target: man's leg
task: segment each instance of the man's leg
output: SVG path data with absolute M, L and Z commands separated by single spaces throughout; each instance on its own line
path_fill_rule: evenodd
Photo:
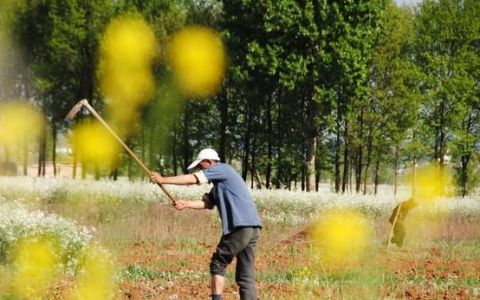
M 395 227 L 395 243 L 396 243 L 398 247 L 402 247 L 406 232 L 405 233 L 405 228 L 403 224 L 403 222 L 397 222 L 396 226 Z
M 220 250 L 223 244 L 223 237 L 218 246 L 216 251 L 213 255 L 211 259 L 210 265 L 211 281 L 211 290 L 212 300 L 221 300 L 221 295 L 223 291 L 225 279 L 226 272 L 226 268 L 232 261 L 234 256 L 223 254 L 219 254 L 223 251 Z
M 212 296 L 220 295 L 222 294 L 225 282 L 225 278 L 224 276 L 212 274 L 211 277 L 211 290 Z
M 240 299 L 245 300 L 257 300 L 254 266 L 255 266 L 255 247 L 259 237 L 259 228 L 250 228 L 250 241 L 245 249 L 242 250 L 237 256 L 237 262 L 235 279 L 240 289 Z
M 210 272 L 212 276 L 211 283 L 212 281 L 211 291 L 212 289 L 212 295 L 220 295 L 223 290 L 226 271 L 227 266 L 231 263 L 234 257 L 248 246 L 251 240 L 251 231 L 254 228 L 241 228 L 225 236 L 223 236 L 219 243 L 215 252 L 212 256 L 210 264 Z

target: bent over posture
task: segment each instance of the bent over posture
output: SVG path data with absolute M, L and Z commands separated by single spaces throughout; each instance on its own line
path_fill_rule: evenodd
M 415 198 L 411 196 L 408 200 L 400 202 L 392 211 L 391 215 L 389 219 L 389 223 L 393 226 L 392 231 L 393 235 L 390 241 L 391 243 L 395 243 L 398 247 L 402 247 L 406 233 L 404 223 L 403 223 L 410 210 L 417 205 Z
M 155 183 L 185 185 L 213 183 L 213 189 L 208 193 L 204 194 L 201 200 L 195 201 L 178 200 L 175 206 L 179 211 L 185 208 L 200 209 L 212 209 L 216 205 L 222 222 L 223 234 L 211 259 L 210 266 L 212 299 L 220 299 L 224 287 L 226 268 L 236 256 L 237 260 L 235 279 L 239 286 L 241 299 L 257 299 L 256 293 L 254 269 L 255 255 L 255 248 L 260 232 L 261 224 L 255 203 L 247 186 L 241 177 L 232 167 L 225 163 L 221 163 L 217 153 L 212 149 L 203 149 L 189 166 L 189 170 L 199 169 L 196 173 L 170 177 L 163 177 L 156 173 L 152 173 L 151 181 Z

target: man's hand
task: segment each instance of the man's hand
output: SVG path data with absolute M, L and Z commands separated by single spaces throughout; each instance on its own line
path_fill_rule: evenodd
M 163 177 L 159 174 L 155 172 L 151 172 L 150 175 L 150 181 L 153 183 L 159 184 L 163 184 Z
M 179 210 L 182 210 L 189 207 L 188 205 L 189 201 L 179 200 L 177 200 L 175 204 L 175 208 Z

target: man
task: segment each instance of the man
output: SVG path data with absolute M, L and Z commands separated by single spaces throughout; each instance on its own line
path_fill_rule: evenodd
M 151 178 L 152 183 L 186 185 L 213 183 L 213 189 L 208 193 L 204 194 L 201 200 L 195 201 L 177 200 L 175 207 L 180 210 L 187 208 L 196 209 L 212 209 L 216 205 L 222 222 L 223 234 L 210 263 L 212 299 L 220 299 L 224 287 L 226 268 L 236 256 L 237 260 L 235 279 L 239 286 L 241 299 L 256 299 L 255 277 L 254 273 L 255 247 L 260 234 L 261 222 L 254 201 L 248 188 L 242 178 L 227 164 L 220 162 L 217 152 L 208 148 L 202 150 L 188 168 L 190 170 L 198 169 L 196 173 L 170 177 L 163 177 L 156 173 L 152 173 Z
M 392 231 L 393 229 L 393 235 L 390 242 L 395 243 L 398 247 L 402 247 L 403 243 L 406 233 L 405 228 L 403 223 L 410 210 L 416 206 L 416 202 L 414 197 L 412 197 L 407 200 L 400 203 L 393 209 L 391 215 L 389 219 L 389 223 L 393 226 Z

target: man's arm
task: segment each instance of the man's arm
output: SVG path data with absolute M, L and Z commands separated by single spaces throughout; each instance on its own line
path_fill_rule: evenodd
M 196 201 L 178 200 L 175 205 L 175 206 L 178 210 L 182 210 L 186 208 L 197 209 L 202 209 L 206 208 L 205 202 L 201 200 Z
M 389 223 L 393 225 L 394 222 L 396 217 L 397 217 L 397 211 L 399 210 L 400 206 L 400 204 L 396 206 L 395 207 L 392 211 L 389 219 Z
M 185 185 L 190 185 L 197 184 L 198 182 L 197 177 L 196 177 L 192 174 L 188 174 L 176 176 L 168 177 L 164 177 L 158 174 L 159 173 L 152 172 L 150 176 L 150 178 L 151 182 L 161 184 Z
M 176 203 L 175 207 L 180 210 L 183 210 L 184 208 L 199 209 L 212 209 L 215 205 L 212 194 L 211 195 L 212 192 L 208 193 L 205 193 L 202 197 L 202 199 L 198 201 L 194 201 L 178 200 Z

